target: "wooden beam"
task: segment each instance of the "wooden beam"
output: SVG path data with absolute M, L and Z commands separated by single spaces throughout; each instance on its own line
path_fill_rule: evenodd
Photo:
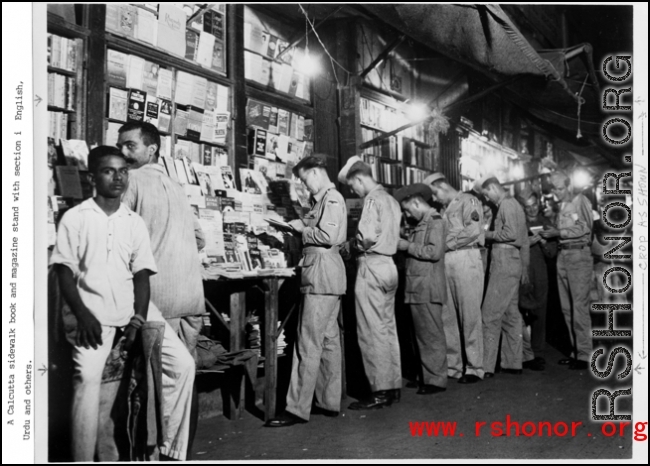
M 363 70 L 359 77 L 363 80 L 366 76 L 369 73 L 383 62 L 393 50 L 399 46 L 405 39 L 406 35 L 403 34 L 398 37 L 381 52 L 365 70 Z
M 203 16 L 207 10 L 215 4 L 205 4 L 205 5 L 195 12 L 187 19 L 186 24 L 187 25 L 191 24 L 194 21 L 201 16 Z
M 514 77 L 498 83 L 468 98 L 458 102 L 453 103 L 443 108 L 442 111 L 447 111 L 470 103 L 481 98 L 490 93 L 515 81 L 520 76 L 514 76 Z M 427 121 L 428 119 L 408 123 L 394 130 L 385 133 L 373 139 L 359 145 L 359 149 L 364 149 L 401 132 L 411 127 L 418 125 Z

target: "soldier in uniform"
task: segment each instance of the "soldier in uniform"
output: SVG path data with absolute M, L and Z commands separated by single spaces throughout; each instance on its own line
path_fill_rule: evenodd
M 448 233 L 446 239 L 446 254 L 445 269 L 447 280 L 447 300 L 443 310 L 443 317 L 447 346 L 448 377 L 457 378 L 459 383 L 475 383 L 483 379 L 483 334 L 481 316 L 481 303 L 483 295 L 484 272 L 480 249 L 484 244 L 483 214 L 481 202 L 474 195 L 460 192 L 450 186 L 442 173 L 434 173 L 424 180 L 430 187 L 436 199 L 446 207 L 444 214 L 448 227 Z M 463 368 L 463 349 L 468 367 Z
M 296 345 L 293 354 L 293 361 L 286 410 L 277 417 L 267 422 L 267 427 L 284 427 L 307 422 L 312 408 L 312 399 L 316 394 L 316 409 L 323 414 L 334 417 L 338 415 L 341 405 L 341 345 L 337 318 L 341 301 L 346 289 L 345 270 L 338 248 L 345 242 L 347 229 L 347 216 L 344 199 L 328 177 L 323 157 L 311 156 L 303 158 L 293 169 L 293 173 L 300 179 L 312 196 L 312 208 L 302 220 L 293 220 L 290 224 L 295 231 L 301 235 L 304 246 L 300 262 L 301 272 L 300 292 L 304 295 Z
M 346 293 L 346 273 L 338 248 L 346 241 L 347 225 L 347 215 L 344 199 L 330 180 L 326 171 L 324 158 L 316 156 L 310 156 L 303 159 L 293 168 L 293 172 L 303 183 L 312 196 L 313 204 L 311 209 L 302 220 L 295 220 L 289 223 L 302 237 L 304 246 L 301 261 L 301 292 L 303 296 L 303 304 L 299 322 L 297 341 L 294 351 L 290 384 L 286 399 L 287 404 L 286 411 L 266 424 L 271 427 L 283 427 L 309 421 L 314 394 L 316 408 L 320 413 L 333 417 L 339 415 L 342 385 L 341 370 L 341 349 L 338 323 L 337 319 L 340 307 L 341 296 Z
M 355 285 L 355 301 L 358 339 L 365 370 L 372 392 L 370 396 L 351 404 L 349 409 L 374 409 L 390 405 L 399 399 L 401 384 L 401 373 L 400 352 L 394 312 L 395 296 L 398 284 L 398 273 L 392 257 L 397 252 L 401 215 L 400 205 L 373 179 L 371 168 L 357 156 L 352 156 L 340 172 L 338 178 L 341 183 L 347 183 L 354 192 L 365 200 L 355 237 L 348 246 L 357 252 L 357 273 Z
M 593 263 L 590 249 L 593 220 L 591 204 L 587 198 L 579 193 L 573 196 L 569 177 L 561 172 L 554 172 L 550 178 L 553 193 L 560 203 L 560 209 L 556 222 L 556 227 L 543 230 L 539 235 L 546 239 L 558 238 L 557 277 L 561 306 L 568 329 L 573 350 L 570 358 L 560 359 L 559 364 L 569 365 L 570 369 L 583 370 L 588 368 L 592 350 L 590 307 L 590 292 Z
M 505 190 L 494 176 L 488 175 L 479 181 L 484 194 L 498 206 L 493 229 L 485 233 L 486 239 L 493 241 L 492 254 L 487 291 L 482 307 L 484 355 L 483 369 L 487 378 L 493 377 L 495 369 L 500 336 L 503 335 L 501 355 L 501 367 L 503 373 L 522 374 L 522 334 L 523 322 L 518 306 L 518 294 L 520 282 L 527 283 L 529 255 L 529 246 L 525 214 L 519 203 Z
M 443 322 L 442 309 L 447 297 L 445 270 L 445 243 L 447 236 L 447 225 L 440 215 L 428 202 L 431 198 L 431 190 L 426 184 L 418 183 L 400 189 L 395 194 L 395 198 L 399 202 L 407 218 L 416 220 L 418 224 L 411 233 L 408 240 L 399 239 L 398 249 L 407 253 L 406 272 L 405 302 L 410 304 L 416 339 L 418 345 L 422 370 L 422 382 L 417 393 L 423 395 L 439 393 L 446 390 L 447 380 L 447 352 Z

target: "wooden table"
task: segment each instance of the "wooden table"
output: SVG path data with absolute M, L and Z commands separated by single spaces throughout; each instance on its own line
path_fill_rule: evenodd
M 207 283 L 216 282 L 224 284 L 225 291 L 229 294 L 230 306 L 230 323 L 225 322 L 215 307 L 206 299 L 206 304 L 211 312 L 228 328 L 230 336 L 229 347 L 230 352 L 239 351 L 245 349 L 246 337 L 245 329 L 246 323 L 246 290 L 261 283 L 261 288 L 264 294 L 264 373 L 265 377 L 264 398 L 264 417 L 266 421 L 274 417 L 276 408 L 277 376 L 277 339 L 280 333 L 277 326 L 278 318 L 278 296 L 279 288 L 286 278 L 282 277 L 268 276 L 270 277 L 250 277 L 235 279 L 203 280 Z M 245 403 L 244 396 L 245 390 L 243 373 L 238 380 L 239 393 L 229 397 L 231 417 L 242 418 Z

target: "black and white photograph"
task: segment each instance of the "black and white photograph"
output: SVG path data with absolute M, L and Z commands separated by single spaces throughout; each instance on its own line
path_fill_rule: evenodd
M 647 116 L 648 6 L 643 2 L 608 3 L 133 3 L 3 3 L 3 20 L 3 463 L 122 462 L 510 462 L 648 463 L 647 300 L 648 196 Z M 170 175 L 169 167 L 183 167 L 190 185 Z

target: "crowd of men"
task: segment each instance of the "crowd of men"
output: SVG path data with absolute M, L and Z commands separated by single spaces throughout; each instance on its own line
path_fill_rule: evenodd
M 336 417 L 341 409 L 341 346 L 337 318 L 347 283 L 344 259 L 356 259 L 355 302 L 358 342 L 371 393 L 348 406 L 354 410 L 377 409 L 400 401 L 402 374 L 395 312 L 398 272 L 393 257 L 399 250 L 407 256 L 404 300 L 410 307 L 421 366 L 417 394 L 428 395 L 444 392 L 450 378 L 467 385 L 494 376 L 499 350 L 501 372 L 522 374 L 522 367 L 544 370 L 545 317 L 548 283 L 544 261 L 556 254 L 561 303 L 575 353 L 563 362 L 573 369 L 585 369 L 591 350 L 589 311 L 589 292 L 592 263 L 590 251 L 592 216 L 589 200 L 571 192 L 568 176 L 556 171 L 550 178 L 560 208 L 556 215 L 540 209 L 539 196 L 532 191 L 518 203 L 493 175 L 478 180 L 472 193 L 459 192 L 439 173 L 390 194 L 373 178 L 371 167 L 354 155 L 339 172 L 338 180 L 364 200 L 355 237 L 348 239 L 346 202 L 328 176 L 323 156 L 308 156 L 292 169 L 312 196 L 312 209 L 301 219 L 290 222 L 291 232 L 302 237 L 303 252 L 300 264 L 302 303 L 286 409 L 266 425 L 275 428 L 307 422 L 314 411 Z M 160 136 L 156 128 L 148 123 L 132 122 L 120 128 L 117 147 L 99 146 L 89 153 L 89 179 L 97 195 L 64 213 L 50 262 L 54 266 L 70 313 L 66 336 L 73 347 L 72 451 L 74 461 L 91 461 L 96 457 L 102 375 L 108 354 L 116 348 L 125 356 L 140 344 L 146 346 L 145 338 L 136 339 L 150 321 L 165 325 L 160 354 L 162 424 L 157 447 L 160 459 L 187 460 L 198 414 L 194 385 L 196 344 L 205 310 L 198 252 L 206 243 L 182 187 L 168 177 L 159 163 Z M 520 309 L 524 292 L 532 296 L 529 310 L 536 318 L 529 336 Z M 493 215 L 487 201 L 497 208 Z
M 558 361 L 574 370 L 587 369 L 591 349 L 589 298 L 593 265 L 591 254 L 592 209 L 584 195 L 572 192 L 568 175 L 558 171 L 549 176 L 556 208 L 542 208 L 539 194 L 527 188 L 516 198 L 491 174 L 477 180 L 471 193 L 458 192 L 440 172 L 431 175 L 422 182 L 403 187 L 391 196 L 372 176 L 372 168 L 356 155 L 348 160 L 337 179 L 365 201 L 355 236 L 346 240 L 347 221 L 344 201 L 329 178 L 322 158 L 313 155 L 300 161 L 292 170 L 313 196 L 313 209 L 302 219 L 291 222 L 292 231 L 302 236 L 304 248 L 301 264 L 303 302 L 285 411 L 265 424 L 269 427 L 284 427 L 307 422 L 314 412 L 334 417 L 339 415 L 341 396 L 341 353 L 337 322 L 340 299 L 346 292 L 343 258 L 356 258 L 354 290 L 358 342 L 371 393 L 348 406 L 353 410 L 377 409 L 399 402 L 402 377 L 395 313 L 398 272 L 392 257 L 400 250 L 407 256 L 404 302 L 409 304 L 421 367 L 417 395 L 431 395 L 445 391 L 450 378 L 466 385 L 494 377 L 500 353 L 500 372 L 521 376 L 523 369 L 545 370 L 544 354 L 548 278 L 546 262 L 557 256 L 558 284 L 561 303 L 573 350 L 569 358 Z

